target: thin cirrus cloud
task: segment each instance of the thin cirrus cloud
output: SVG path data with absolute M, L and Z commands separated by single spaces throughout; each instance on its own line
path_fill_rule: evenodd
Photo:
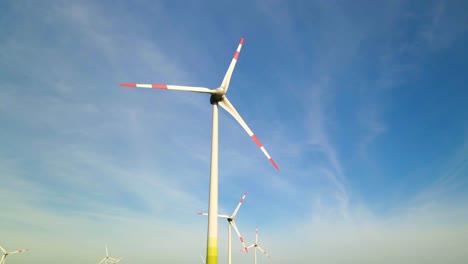
M 466 115 L 462 109 L 446 119 L 440 116 L 444 109 L 422 112 L 418 125 L 411 126 L 411 110 L 405 96 L 417 98 L 424 110 L 426 97 L 412 97 L 402 91 L 420 91 L 413 85 L 431 71 L 426 62 L 458 45 L 466 28 L 456 3 L 429 2 L 416 9 L 413 3 L 397 1 L 379 7 L 368 3 L 366 8 L 323 1 L 304 3 L 268 2 L 238 3 L 245 16 L 241 21 L 227 13 L 223 21 L 216 11 L 231 7 L 228 3 L 203 3 L 194 7 L 202 14 L 198 20 L 193 14 L 168 2 L 129 4 L 117 1 L 113 4 L 86 2 L 77 3 L 57 2 L 36 6 L 25 2 L 2 3 L 1 34 L 10 36 L 0 41 L 0 119 L 5 126 L 1 131 L 0 196 L 8 213 L 0 221 L 3 232 L 0 243 L 8 249 L 30 247 L 31 251 L 11 258 L 10 262 L 33 261 L 43 264 L 70 256 L 75 262 L 97 261 L 103 256 L 105 243 L 109 244 L 111 254 L 129 261 L 172 260 L 179 262 L 198 261 L 198 255 L 205 251 L 206 219 L 194 214 L 207 208 L 211 111 L 208 99 L 205 95 L 120 88 L 118 84 L 124 82 L 157 82 L 214 87 L 221 81 L 240 35 L 247 36 L 229 93 L 230 99 L 279 165 L 282 171 L 277 174 L 238 124 L 226 113 L 220 112 L 220 212 L 230 213 L 244 191 L 249 193 L 236 221 L 247 242 L 255 239 L 255 226 L 259 225 L 262 245 L 278 263 L 319 261 L 323 263 L 341 263 L 345 260 L 361 263 L 455 263 L 467 257 L 462 244 L 467 238 L 465 206 L 466 196 Z M 423 132 L 417 127 L 427 127 L 433 119 L 445 124 L 452 137 L 443 137 L 443 132 Z M 220 260 L 225 258 L 226 223 L 219 222 Z M 416 148 L 427 149 L 427 144 L 410 134 L 425 136 L 441 154 L 418 153 Z M 417 166 L 421 161 L 403 154 L 412 151 L 428 161 L 425 166 Z M 251 261 L 252 254 L 234 254 L 234 262 Z M 455 97 L 452 102 L 441 102 L 447 109 L 459 105 Z M 445 79 L 428 76 L 435 82 Z M 447 89 L 456 93 L 455 84 Z

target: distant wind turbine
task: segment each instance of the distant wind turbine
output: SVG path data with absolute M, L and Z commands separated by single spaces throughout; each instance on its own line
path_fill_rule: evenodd
M 234 220 L 237 214 L 239 209 L 243 203 L 245 198 L 247 194 L 247 192 L 245 192 L 234 211 L 232 215 L 218 215 L 218 217 L 225 218 L 227 219 L 228 223 L 228 264 L 231 264 L 231 258 L 232 260 L 231 253 L 231 226 L 233 227 L 239 237 L 241 243 L 242 243 L 245 250 L 248 251 L 248 250 L 240 233 Z M 207 215 L 209 214 L 200 212 L 197 214 L 202 215 Z
M 121 258 L 117 259 L 114 258 L 109 256 L 108 251 L 107 245 L 105 246 L 106 252 L 106 256 L 97 264 L 101 264 L 103 263 L 107 264 L 109 263 L 114 264 L 120 262 Z
M 279 168 L 258 139 L 245 122 L 231 103 L 226 96 L 229 86 L 230 80 L 241 50 L 244 41 L 244 37 L 242 37 L 220 87 L 213 89 L 202 87 L 185 86 L 162 84 L 147 84 L 125 83 L 120 84 L 120 86 L 136 88 L 162 89 L 194 92 L 211 94 L 210 102 L 213 106 L 211 154 L 210 177 L 209 202 L 208 219 L 207 246 L 206 256 L 207 264 L 218 264 L 218 225 L 217 221 L 218 209 L 218 104 L 235 118 L 265 155 L 276 169 L 279 170 Z
M 258 229 L 258 225 L 256 228 L 256 236 L 255 243 L 254 243 L 246 248 L 248 248 L 255 247 L 254 252 L 254 264 L 257 264 L 257 249 L 261 251 L 263 254 L 269 258 L 271 258 L 271 256 L 267 254 L 267 252 L 261 248 L 258 244 L 258 233 L 259 235 Z M 246 250 L 244 249 L 242 249 L 241 252 Z
M 30 249 L 22 249 L 10 252 L 7 252 L 1 245 L 0 248 L 2 250 L 3 254 L 1 259 L 0 260 L 0 264 L 5 264 L 6 260 L 6 258 L 8 255 L 12 255 L 14 254 L 23 252 L 28 250 Z

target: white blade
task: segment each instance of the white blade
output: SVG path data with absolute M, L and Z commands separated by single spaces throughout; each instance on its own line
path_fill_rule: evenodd
M 139 88 L 160 89 L 186 91 L 202 93 L 216 94 L 217 92 L 214 90 L 208 88 L 202 87 L 182 86 L 177 85 L 157 84 L 145 84 L 127 83 L 123 83 L 119 85 L 124 87 Z
M 256 226 L 256 237 L 255 244 L 258 244 L 258 232 L 259 234 L 258 230 L 258 226 Z
M 203 264 L 204 263 L 205 264 L 205 261 L 202 255 L 200 253 L 200 256 Z
M 4 252 L 2 253 L 6 253 L 5 249 L 1 246 L 0 245 L 0 249 Z M 2 259 L 3 259 L 3 258 L 2 257 Z M 0 261 L 0 263 L 1 263 L 1 262 Z
M 121 261 L 122 258 L 117 259 L 113 258 L 110 258 L 113 263 L 117 263 Z
M 5 255 L 2 255 L 2 258 L 0 260 L 0 264 L 3 264 L 4 262 L 5 257 L 6 259 Z
M 239 44 L 237 49 L 235 53 L 227 71 L 221 85 L 221 89 L 222 87 L 224 91 L 224 93 L 226 93 L 229 87 L 230 80 L 240 53 L 245 37 L 242 37 Z
M 266 251 L 261 248 L 261 247 L 257 245 L 257 248 L 264 254 L 269 258 L 271 258 L 271 256 L 269 254 L 268 255 Z
M 108 251 L 107 245 L 105 246 L 106 252 L 106 257 L 108 257 L 109 256 Z
M 102 259 L 98 264 L 100 264 L 104 262 L 107 258 L 106 257 Z
M 231 216 L 225 215 L 218 215 L 218 217 L 223 218 L 228 218 Z M 207 213 L 199 212 L 196 214 L 201 215 L 208 216 L 208 214 Z
M 223 96 L 223 100 L 219 101 L 218 104 L 222 107 L 234 117 L 254 141 L 256 144 L 262 151 L 276 169 L 279 170 L 279 168 L 277 165 L 268 153 L 262 144 L 254 134 L 239 114 L 234 107 L 230 102 L 226 96 Z
M 247 193 L 246 191 L 239 202 L 238 206 L 236 208 L 231 217 L 232 218 L 234 219 L 236 216 L 239 209 L 244 201 L 245 198 L 247 194 Z
M 9 255 L 23 252 L 28 250 L 30 249 L 21 249 L 16 251 L 10 252 L 8 252 Z
M 241 242 L 243 246 L 245 251 L 248 252 L 248 248 L 247 248 L 241 235 L 237 227 L 235 222 L 234 221 L 233 219 L 231 222 L 230 220 L 230 223 L 236 232 L 239 237 L 240 241 Z

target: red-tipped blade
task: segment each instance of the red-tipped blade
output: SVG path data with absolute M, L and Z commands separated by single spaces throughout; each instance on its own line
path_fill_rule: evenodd
M 235 220 L 231 221 L 230 223 L 239 237 L 240 241 L 241 242 L 243 246 L 245 251 L 248 252 L 248 248 L 246 246 L 242 236 L 241 235 L 237 227 L 235 222 L 233 221 Z
M 238 206 L 236 208 L 231 217 L 234 218 L 235 218 L 239 209 L 244 201 L 245 198 L 247 194 L 247 193 L 246 191 L 239 202 Z
M 269 258 L 271 258 L 271 256 L 264 250 L 259 246 L 257 244 L 257 249 L 258 249 Z
M 242 37 L 240 41 L 237 49 L 233 57 L 228 69 L 222 82 L 221 86 L 224 90 L 224 93 L 226 93 L 229 87 L 230 80 L 240 53 L 242 47 L 244 42 L 245 37 Z
M 174 90 L 182 91 L 186 91 L 202 93 L 215 94 L 216 92 L 217 91 L 208 88 L 202 87 L 182 86 L 177 85 L 157 84 L 145 84 L 127 83 L 123 83 L 119 85 L 123 87 L 138 88 L 161 89 Z
M 226 96 L 223 96 L 223 100 L 218 103 L 218 104 L 233 116 L 244 129 L 269 160 L 275 168 L 279 171 L 279 167 L 277 165 L 266 150 L 262 144 L 255 135 L 249 127 L 245 122 L 237 111 L 234 107 L 230 102 Z

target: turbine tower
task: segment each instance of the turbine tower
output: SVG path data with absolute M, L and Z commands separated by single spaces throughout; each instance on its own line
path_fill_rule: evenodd
M 242 243 L 245 250 L 248 251 L 248 250 L 240 233 L 236 224 L 234 220 L 237 214 L 239 209 L 243 203 L 245 198 L 247 194 L 247 192 L 245 192 L 240 201 L 238 205 L 232 214 L 233 215 L 218 215 L 218 217 L 227 219 L 228 223 L 228 264 L 231 264 L 232 260 L 231 253 L 231 226 L 233 227 L 239 237 L 241 243 Z M 207 215 L 209 214 L 200 212 L 197 214 L 202 215 Z
M 22 249 L 10 252 L 7 252 L 1 245 L 0 248 L 2 250 L 3 254 L 1 259 L 0 260 L 0 264 L 5 264 L 6 260 L 6 258 L 7 256 L 23 252 L 28 250 L 30 249 Z
M 210 102 L 213 106 L 212 123 L 212 134 L 211 153 L 210 176 L 209 200 L 208 219 L 207 246 L 206 256 L 207 264 L 218 264 L 218 225 L 217 221 L 218 211 L 218 105 L 223 108 L 235 118 L 270 161 L 275 168 L 279 171 L 279 168 L 258 139 L 245 122 L 228 99 L 225 93 L 228 91 L 230 80 L 241 50 L 244 41 L 244 37 L 242 37 L 220 87 L 213 89 L 202 87 L 185 86 L 161 84 L 147 84 L 125 83 L 120 84 L 120 86 L 136 88 L 162 89 L 206 93 L 211 95 Z
M 267 252 L 261 248 L 258 244 L 258 233 L 259 235 L 258 229 L 258 225 L 256 228 L 256 236 L 255 243 L 254 243 L 246 248 L 248 249 L 249 248 L 254 247 L 254 264 L 257 264 L 257 249 L 261 251 L 263 254 L 269 258 L 271 258 L 271 256 L 267 254 Z M 245 250 L 247 250 L 246 249 L 242 249 L 241 252 Z

